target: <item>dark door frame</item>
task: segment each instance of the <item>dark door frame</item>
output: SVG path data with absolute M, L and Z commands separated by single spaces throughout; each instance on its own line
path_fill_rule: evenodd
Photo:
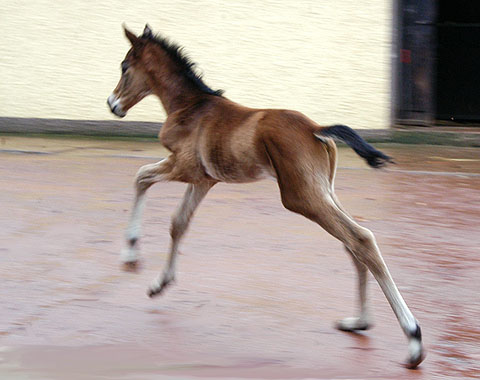
M 416 125 L 429 126 L 434 124 L 436 112 L 435 107 L 435 83 L 436 73 L 435 69 L 436 53 L 436 21 L 438 4 L 436 0 L 393 0 L 392 50 L 391 55 L 391 125 Z

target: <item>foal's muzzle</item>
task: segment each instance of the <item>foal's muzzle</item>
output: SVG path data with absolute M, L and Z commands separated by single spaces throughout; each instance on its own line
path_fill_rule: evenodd
M 127 113 L 123 111 L 121 104 L 120 99 L 118 98 L 113 94 L 112 94 L 107 98 L 107 103 L 112 113 L 121 118 L 125 117 Z

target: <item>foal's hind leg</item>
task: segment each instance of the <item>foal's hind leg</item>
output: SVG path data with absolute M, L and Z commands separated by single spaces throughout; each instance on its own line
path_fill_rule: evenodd
M 351 250 L 345 245 L 345 249 L 349 253 L 357 272 L 359 303 L 359 315 L 356 317 L 348 317 L 336 322 L 336 326 L 339 330 L 346 331 L 366 330 L 372 327 L 372 319 L 367 301 L 367 293 L 368 269 L 366 265 L 359 261 Z M 340 203 L 334 192 L 333 185 L 332 182 L 329 194 L 337 207 L 337 208 L 345 214 L 348 218 L 352 219 L 348 213 Z
M 370 270 L 379 284 L 394 312 L 403 330 L 409 341 L 409 355 L 406 367 L 415 368 L 424 359 L 420 328 L 416 320 L 403 299 L 396 286 L 381 255 L 373 235 L 369 230 L 360 226 L 347 214 L 341 210 L 328 192 L 317 189 L 308 189 L 311 191 L 300 191 L 297 187 L 295 195 L 290 191 L 282 191 L 282 200 L 285 206 L 292 211 L 300 213 L 316 222 L 332 235 L 342 241 L 355 258 Z M 302 194 L 308 194 L 311 199 L 301 198 Z M 360 285 L 360 292 L 364 291 L 364 286 Z M 362 268 L 359 276 L 364 276 Z
M 161 293 L 175 278 L 175 267 L 179 244 L 187 229 L 191 219 L 197 207 L 214 184 L 214 182 L 204 182 L 206 183 L 194 184 L 196 185 L 189 184 L 181 204 L 172 218 L 171 231 L 171 243 L 167 267 L 162 275 L 160 276 L 153 282 L 148 291 L 148 295 L 152 297 Z
M 141 224 L 141 219 L 145 202 L 146 192 L 150 186 L 157 182 L 168 180 L 168 175 L 173 170 L 174 158 L 170 156 L 158 162 L 142 166 L 137 172 L 135 180 L 135 196 L 134 203 L 126 233 L 127 245 L 126 249 L 122 251 L 121 260 L 124 264 L 130 267 L 134 267 L 138 259 L 138 241 L 140 236 Z
M 407 365 L 412 368 L 416 367 L 423 359 L 423 350 L 421 340 L 421 334 L 419 325 L 403 299 L 394 282 L 377 246 L 374 236 L 369 230 L 358 225 L 353 219 L 340 209 L 330 196 L 326 195 L 321 204 L 321 213 L 315 218 L 317 222 L 331 234 L 339 239 L 344 243 L 355 259 L 368 268 L 372 273 L 379 284 L 394 312 L 403 330 L 409 341 L 409 354 Z M 364 285 L 360 285 L 360 291 L 364 290 Z
M 366 330 L 372 327 L 372 321 L 367 302 L 367 295 L 366 293 L 368 269 L 366 265 L 359 261 L 351 251 L 345 246 L 346 250 L 350 255 L 356 268 L 358 277 L 359 308 L 359 315 L 355 317 L 344 318 L 336 323 L 336 327 L 340 330 L 345 331 L 349 331 Z

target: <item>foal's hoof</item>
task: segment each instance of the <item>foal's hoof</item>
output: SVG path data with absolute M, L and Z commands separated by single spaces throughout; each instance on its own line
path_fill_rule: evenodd
M 136 260 L 132 261 L 122 262 L 122 269 L 127 272 L 136 272 L 138 271 L 140 267 L 140 263 L 139 260 Z
M 424 360 L 426 355 L 424 349 L 423 349 L 421 341 L 414 339 L 412 339 L 409 343 L 409 356 L 405 364 L 405 367 L 409 369 L 416 369 L 420 363 Z
M 147 292 L 147 294 L 151 299 L 155 296 L 159 295 L 170 285 L 175 281 L 172 279 L 162 279 L 162 281 L 161 282 L 157 281 L 154 282 L 150 287 Z
M 124 249 L 123 249 L 120 256 L 120 259 L 123 269 L 130 272 L 138 270 L 139 266 L 138 251 L 138 249 L 133 247 L 129 247 Z
M 347 318 L 340 320 L 335 323 L 335 326 L 338 330 L 348 332 L 362 331 L 370 329 L 372 326 L 372 324 L 368 322 L 357 317 L 350 317 L 352 318 Z
M 423 353 L 420 354 L 420 355 L 416 357 L 412 357 L 408 358 L 407 362 L 405 363 L 405 367 L 408 369 L 417 369 L 418 366 L 422 363 L 425 358 L 425 354 Z

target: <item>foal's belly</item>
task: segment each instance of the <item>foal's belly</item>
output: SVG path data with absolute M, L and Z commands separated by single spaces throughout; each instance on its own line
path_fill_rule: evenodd
M 219 181 L 236 183 L 251 182 L 275 176 L 274 172 L 267 157 L 261 154 L 260 149 L 256 149 L 254 144 L 248 144 L 246 140 L 238 140 L 233 137 L 230 139 L 220 139 L 212 143 L 205 146 L 201 151 L 200 157 L 202 165 L 209 176 Z
M 237 118 L 233 118 L 224 124 L 213 124 L 209 127 L 206 127 L 201 134 L 198 147 L 203 166 L 208 175 L 219 181 L 240 183 L 245 182 L 252 182 L 269 177 L 276 176 L 268 158 L 262 141 L 258 132 L 259 121 L 263 116 L 263 112 L 258 111 L 254 112 L 249 111 L 246 117 L 242 114 Z
M 263 164 L 242 159 L 238 159 L 232 156 L 219 158 L 216 152 L 212 152 L 203 160 L 202 164 L 207 174 L 218 181 L 230 183 L 241 183 L 252 182 L 274 176 L 274 173 L 267 167 Z

